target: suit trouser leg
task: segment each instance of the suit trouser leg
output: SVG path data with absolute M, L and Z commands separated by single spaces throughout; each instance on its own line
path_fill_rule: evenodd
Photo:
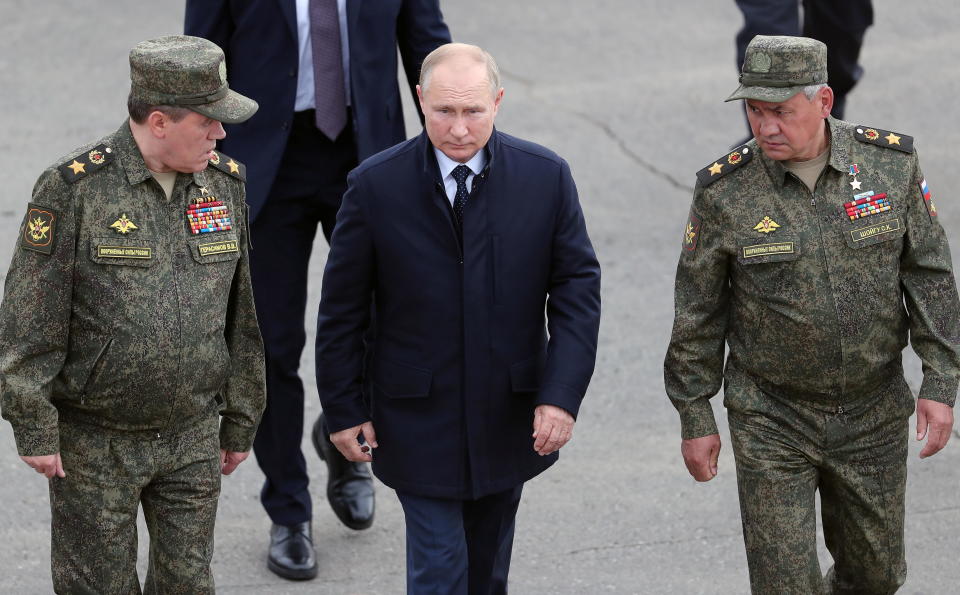
M 282 525 L 292 525 L 312 519 L 312 505 L 305 459 L 301 449 L 304 423 L 304 390 L 298 371 L 306 336 L 305 321 L 309 261 L 318 223 L 326 234 L 332 232 L 348 172 L 357 162 L 350 126 L 333 143 L 317 131 L 310 118 L 298 114 L 271 194 L 251 225 L 250 266 L 258 320 L 265 347 L 267 404 L 254 444 L 257 461 L 265 476 L 260 500 L 272 521 Z
M 430 498 L 397 491 L 405 515 L 407 547 L 407 595 L 500 595 L 506 593 L 516 516 L 523 484 L 514 488 L 474 500 L 463 500 Z
M 843 120 L 847 95 L 864 73 L 858 61 L 866 30 L 873 22 L 872 0 L 846 0 L 842 2 L 831 0 L 804 0 L 804 12 L 803 35 L 824 42 L 828 48 L 828 81 L 835 94 L 835 99 L 832 115 Z

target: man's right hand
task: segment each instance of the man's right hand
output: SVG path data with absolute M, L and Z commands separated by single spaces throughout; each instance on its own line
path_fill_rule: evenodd
M 56 477 L 64 478 L 65 474 L 62 463 L 60 453 L 51 455 L 33 456 L 20 456 L 23 461 L 37 472 L 43 474 L 48 478 Z
M 697 481 L 705 482 L 714 478 L 718 472 L 718 458 L 721 447 L 721 442 L 719 434 L 712 434 L 698 438 L 682 440 L 681 451 L 686 466 L 689 472 Z
M 347 460 L 355 462 L 372 462 L 372 450 L 378 447 L 376 436 L 372 422 L 368 422 L 330 434 L 330 440 Z M 366 442 L 363 446 L 358 441 L 358 437 L 362 433 Z

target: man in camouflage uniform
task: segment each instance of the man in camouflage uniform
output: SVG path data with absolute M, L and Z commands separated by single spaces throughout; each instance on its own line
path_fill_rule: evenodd
M 915 403 L 903 376 L 900 356 L 909 336 L 923 363 L 924 376 L 917 404 L 917 440 L 928 437 L 920 457 L 936 454 L 949 439 L 960 370 L 960 307 L 946 239 L 909 135 L 854 125 L 829 117 L 834 97 L 826 79 L 826 46 L 808 38 L 756 36 L 747 49 L 739 87 L 728 100 L 744 99 L 754 138 L 699 172 L 676 278 L 674 330 L 665 363 L 666 391 L 680 414 L 684 463 L 699 482 L 716 476 L 720 440 L 709 400 L 723 383 L 737 470 L 742 520 L 752 588 L 755 593 L 892 593 L 905 581 L 903 535 L 908 420 Z M 836 564 L 822 579 L 816 553 L 815 492 L 820 491 L 825 542 Z M 730 353 L 724 366 L 724 342 Z
M 222 50 L 207 40 L 176 35 L 142 42 L 131 51 L 130 117 L 118 131 L 61 159 L 39 177 L 18 238 L 0 309 L 0 360 L 3 417 L 12 423 L 20 458 L 49 479 L 52 518 L 52 561 L 54 590 L 67 593 L 138 593 L 136 521 L 138 505 L 142 505 L 151 540 L 146 593 L 213 593 L 210 561 L 221 472 L 228 475 L 247 457 L 264 404 L 263 352 L 253 304 L 247 258 L 243 165 L 212 150 L 224 133 L 221 123 L 244 121 L 256 111 L 256 103 L 228 89 Z

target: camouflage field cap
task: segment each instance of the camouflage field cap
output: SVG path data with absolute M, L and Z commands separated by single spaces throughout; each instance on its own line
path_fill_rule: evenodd
M 751 99 L 770 102 L 779 102 L 786 101 L 806 86 L 827 83 L 827 48 L 824 43 L 810 38 L 789 36 L 771 36 L 757 35 L 750 42 L 746 50 L 740 78 L 740 87 L 725 100 Z
M 229 89 L 224 54 L 220 47 L 206 39 L 190 36 L 176 35 L 162 37 L 141 42 L 132 49 L 129 56 L 131 75 L 131 94 L 133 98 L 152 105 L 166 105 L 183 107 L 224 123 L 240 123 L 250 118 L 259 108 L 255 101 Z

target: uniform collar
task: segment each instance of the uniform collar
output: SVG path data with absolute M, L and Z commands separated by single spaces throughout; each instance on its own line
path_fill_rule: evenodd
M 828 115 L 826 122 L 828 129 L 828 149 L 830 153 L 827 166 L 845 174 L 849 167 L 851 151 L 850 143 L 852 138 L 847 129 L 849 125 Z M 768 158 L 754 139 L 756 146 L 755 150 L 760 154 L 760 158 L 775 185 L 778 189 L 782 188 L 788 171 L 781 162 Z
M 124 169 L 128 182 L 131 186 L 141 183 L 153 177 L 146 165 L 141 152 L 133 136 L 130 126 L 129 119 L 126 119 L 114 135 L 112 142 L 112 148 Z M 203 187 L 210 183 L 211 178 L 208 172 L 209 167 L 201 171 L 191 174 L 195 185 Z

